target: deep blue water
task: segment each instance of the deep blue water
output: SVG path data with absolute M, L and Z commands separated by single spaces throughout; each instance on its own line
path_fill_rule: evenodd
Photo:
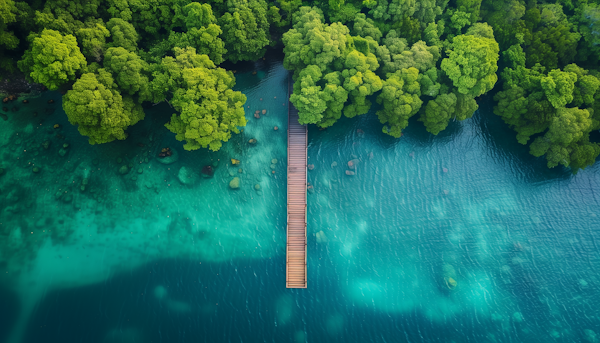
M 287 73 L 278 61 L 266 60 L 237 69 L 238 88 L 248 95 L 248 126 L 217 153 L 185 151 L 163 125 L 173 112 L 165 103 L 147 109 L 146 119 L 131 129 L 129 140 L 91 147 L 66 120 L 58 93 L 44 93 L 12 113 L 0 130 L 0 154 L 6 174 L 0 177 L 0 304 L 0 341 L 47 342 L 567 342 L 600 341 L 600 280 L 598 273 L 600 250 L 600 166 L 595 165 L 575 175 L 565 168 L 549 169 L 514 140 L 515 134 L 491 113 L 491 99 L 483 97 L 473 119 L 453 123 L 437 137 L 430 134 L 414 119 L 401 139 L 385 136 L 374 112 L 354 119 L 343 119 L 327 131 L 309 127 L 309 163 L 315 167 L 308 175 L 315 192 L 309 193 L 308 290 L 285 289 L 285 190 Z M 183 185 L 177 177 L 182 166 L 197 174 L 202 166 L 218 161 L 214 177 Z M 166 145 L 178 151 L 180 160 L 167 166 L 158 162 L 155 154 Z M 359 159 L 354 176 L 345 175 L 348 160 Z M 228 185 L 233 177 L 241 177 L 240 190 L 230 190 Z M 71 146 L 65 157 L 57 154 L 65 141 Z M 118 174 L 119 167 L 131 163 L 129 174 Z M 267 114 L 256 120 L 252 113 L 266 108 Z M 240 167 L 228 163 L 230 158 L 241 159 Z M 79 188 L 85 178 L 90 182 L 83 192 Z M 33 164 L 41 167 L 41 173 L 32 173 Z M 256 145 L 247 144 L 250 137 L 259 140 Z M 48 150 L 40 144 L 51 141 Z

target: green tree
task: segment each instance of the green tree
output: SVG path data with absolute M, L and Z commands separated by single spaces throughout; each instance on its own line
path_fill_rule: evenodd
M 596 62 L 600 59 L 600 5 L 593 3 L 582 5 L 577 12 L 576 19 L 578 16 L 579 24 L 578 28 L 583 38 L 584 45 L 578 49 L 579 60 L 583 61 L 587 61 L 591 63 Z
M 232 132 L 239 133 L 238 127 L 246 125 L 243 106 L 247 98 L 242 93 L 231 89 L 235 84 L 235 78 L 232 73 L 221 68 L 217 68 L 207 55 L 198 55 L 193 48 L 182 49 L 174 48 L 175 58 L 168 56 L 163 59 L 161 64 L 155 67 L 152 85 L 154 92 L 154 101 L 170 100 L 171 104 L 180 114 L 173 114 L 170 122 L 164 126 L 176 134 L 176 139 L 186 142 L 183 149 L 190 150 L 205 148 L 215 151 L 219 150 L 224 142 L 228 141 Z
M 223 57 L 226 53 L 225 44 L 219 36 L 224 33 L 216 23 L 217 19 L 213 14 L 210 4 L 202 4 L 193 2 L 183 7 L 183 12 L 185 25 L 187 32 L 171 32 L 169 38 L 169 46 L 182 48 L 191 47 L 195 48 L 198 54 L 205 54 L 209 56 L 214 63 L 219 64 L 223 62 Z
M 264 0 L 227 0 L 228 11 L 218 21 L 223 32 L 222 36 L 227 51 L 226 58 L 234 63 L 240 61 L 253 61 L 263 56 L 266 51 L 266 47 L 270 44 L 269 33 L 270 25 L 268 21 L 267 14 L 268 9 L 267 4 Z
M 382 36 L 380 29 L 376 26 L 373 20 L 369 18 L 366 18 L 366 14 L 360 13 L 355 16 L 354 23 L 352 33 L 356 36 L 360 36 L 365 38 L 370 37 L 377 42 L 379 42 Z
M 131 52 L 121 47 L 111 47 L 106 52 L 104 63 L 104 67 L 111 72 L 121 92 L 132 96 L 136 95 L 139 102 L 147 101 L 152 99 L 147 73 L 148 69 L 148 64 L 139 57 L 135 52 Z
M 323 76 L 318 66 L 310 65 L 302 70 L 294 86 L 294 91 L 290 98 L 290 100 L 302 114 L 299 119 L 300 124 L 316 124 L 322 127 L 327 127 L 332 125 L 341 117 L 343 108 L 348 98 L 348 92 L 342 85 L 342 77 L 340 72 L 333 72 Z M 319 83 L 324 84 L 320 87 Z
M 435 22 L 437 17 L 441 15 L 444 11 L 448 2 L 449 1 L 424 0 L 420 0 L 415 13 L 414 12 L 414 16 L 420 23 L 422 28 L 424 28 L 430 24 Z
M 63 108 L 71 124 L 76 125 L 81 134 L 89 137 L 89 144 L 98 144 L 110 142 L 116 140 L 124 140 L 127 136 L 125 130 L 144 118 L 144 113 L 140 105 L 135 103 L 130 97 L 122 97 L 119 93 L 110 73 L 100 68 L 97 73 L 84 73 L 75 83 L 72 90 L 68 91 L 63 98 Z
M 19 40 L 12 31 L 8 31 L 8 25 L 16 21 L 17 8 L 12 0 L 0 0 L 0 68 L 5 69 L 12 70 L 14 65 L 11 59 L 4 54 L 4 50 L 11 50 L 16 48 L 19 44 Z
M 407 69 L 402 69 L 388 76 L 387 80 L 384 81 L 381 94 L 377 97 L 377 102 L 382 105 L 381 110 L 377 111 L 377 115 L 381 123 L 384 124 L 383 132 L 392 136 L 398 138 L 402 135 L 402 130 L 408 126 L 408 119 L 418 112 L 422 104 L 419 80 L 419 72 L 416 68 L 412 67 Z
M 548 131 L 543 137 L 536 138 L 530 147 L 531 154 L 537 157 L 545 155 L 547 160 L 548 167 L 551 168 L 561 164 L 567 167 L 571 165 L 571 158 L 574 157 L 576 161 L 576 166 L 581 168 L 593 163 L 600 152 L 600 148 L 597 144 L 589 143 L 588 137 L 592 126 L 592 121 L 588 110 L 575 108 L 559 108 L 550 125 Z M 580 142 L 584 143 L 582 145 L 578 144 Z
M 498 78 L 496 74 L 499 49 L 498 45 L 494 39 L 469 35 L 460 35 L 455 37 L 450 51 L 447 58 L 443 59 L 441 64 L 441 68 L 448 76 L 452 81 L 459 93 L 476 97 L 481 95 L 492 89 Z
M 301 0 L 289 0 L 291 1 L 283 0 L 278 1 L 281 12 L 281 27 L 287 27 L 291 25 L 293 12 L 294 14 L 302 4 Z
M 294 14 L 293 24 L 293 28 L 283 35 L 284 51 L 285 56 L 283 62 L 286 69 L 294 71 L 294 78 L 297 78 L 301 70 L 310 65 L 317 65 L 323 73 L 335 61 L 343 62 L 341 59 L 349 48 L 349 29 L 344 25 L 337 23 L 329 25 L 325 24 L 322 11 L 316 8 L 312 8 L 304 6 L 300 8 L 298 12 Z
M 494 31 L 494 35 L 502 51 L 506 50 L 509 46 L 522 43 L 523 34 L 526 30 L 525 23 L 521 18 L 525 15 L 526 7 L 518 0 L 483 0 L 480 13 L 483 20 L 493 27 Z
M 348 91 L 350 102 L 344 109 L 344 115 L 350 118 L 367 113 L 371 106 L 371 102 L 367 98 L 382 89 L 383 84 L 380 78 L 374 72 L 379 66 L 374 55 L 369 53 L 366 57 L 363 53 L 356 50 L 351 50 L 346 56 L 344 65 L 345 69 L 342 70 L 341 74 L 344 79 L 343 87 Z
M 556 69 L 547 74 L 549 75 L 541 78 L 541 85 L 547 98 L 555 108 L 560 108 L 565 106 L 573 101 L 573 93 L 577 79 L 577 75 L 574 73 L 566 72 Z
M 106 45 L 109 47 L 121 47 L 126 49 L 129 51 L 137 51 L 138 45 L 139 37 L 134 26 L 130 23 L 122 19 L 118 18 L 112 18 L 107 22 L 107 27 L 111 34 L 112 42 Z
M 135 28 L 135 30 L 141 34 L 145 33 L 148 38 L 157 38 L 160 34 L 161 29 L 169 31 L 180 24 L 178 15 L 182 13 L 182 7 L 189 3 L 189 0 L 148 0 L 144 1 L 130 0 L 108 0 L 106 3 L 107 11 L 112 18 L 118 18 L 131 23 Z
M 19 42 L 18 38 L 16 38 L 13 32 L 7 31 L 7 25 L 16 21 L 16 15 L 17 9 L 12 0 L 0 0 L 0 46 L 3 46 L 8 49 L 12 49 L 16 48 Z
M 392 29 L 384 41 L 385 45 L 377 49 L 377 54 L 379 59 L 382 63 L 381 74 L 395 73 L 398 70 L 414 67 L 423 72 L 428 69 L 435 68 L 436 64 L 440 57 L 439 47 L 435 46 L 428 46 L 424 41 L 419 41 L 412 45 L 409 51 L 406 47 L 406 42 L 402 39 L 394 38 L 395 32 Z
M 545 131 L 549 125 L 549 120 L 554 114 L 554 109 L 546 99 L 542 92 L 537 92 L 529 96 L 523 88 L 516 85 L 498 93 L 494 98 L 499 104 L 494 108 L 494 112 L 498 115 L 517 132 L 517 139 L 519 143 L 526 144 L 532 135 Z
M 76 78 L 76 74 L 87 65 L 85 58 L 81 53 L 74 36 L 70 35 L 63 36 L 57 31 L 44 29 L 40 34 L 31 34 L 28 39 L 30 42 L 30 46 L 18 63 L 19 68 L 36 82 L 44 85 L 51 90 L 56 90 L 59 86 Z
M 344 24 L 353 20 L 359 13 L 360 9 L 355 6 L 351 3 L 343 3 L 343 1 L 335 0 L 330 0 L 330 4 L 333 3 L 342 3 L 337 10 L 332 10 L 331 6 L 328 12 L 329 18 L 330 23 L 338 22 Z
M 102 60 L 106 46 L 106 38 L 110 36 L 110 33 L 104 25 L 100 24 L 96 24 L 92 27 L 87 27 L 77 30 L 75 34 L 79 42 L 83 55 L 92 61 L 99 62 Z
M 575 74 L 577 77 L 577 81 L 574 85 L 573 98 L 572 104 L 577 107 L 586 106 L 593 106 L 595 103 L 595 98 L 600 88 L 600 81 L 597 76 L 590 75 L 588 71 L 574 64 L 569 64 L 562 70 Z
M 456 110 L 457 96 L 453 93 L 446 94 L 440 94 L 435 99 L 428 101 L 424 112 L 420 115 L 419 120 L 423 122 L 428 132 L 436 135 L 447 127 L 449 121 L 453 116 Z
M 371 51 L 371 46 L 376 47 L 377 43 L 372 38 L 352 37 L 347 27 L 339 23 L 328 25 L 323 22 L 322 12 L 316 8 L 302 7 L 294 17 L 294 27 L 283 35 L 285 57 L 283 66 L 294 71 L 294 94 L 289 98 L 298 109 L 301 122 L 312 123 L 325 127 L 332 125 L 343 114 L 348 118 L 367 113 L 371 105 L 368 97 L 381 89 L 382 81 L 375 73 L 379 66 L 376 56 Z
M 482 0 L 457 0 L 456 4 L 458 10 L 470 15 L 470 23 L 476 23 L 479 19 L 480 13 L 480 9 Z

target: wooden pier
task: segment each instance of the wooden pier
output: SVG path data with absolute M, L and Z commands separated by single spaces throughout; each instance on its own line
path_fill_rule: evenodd
M 307 164 L 307 130 L 306 126 L 300 125 L 298 121 L 298 111 L 289 101 L 288 106 L 288 147 L 287 196 L 287 235 L 286 258 L 286 288 L 307 288 L 306 246 L 307 248 L 306 231 Z M 291 94 L 292 84 L 291 77 L 288 83 L 288 93 Z

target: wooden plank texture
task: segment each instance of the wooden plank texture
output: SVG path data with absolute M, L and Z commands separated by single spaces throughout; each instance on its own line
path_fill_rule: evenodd
M 288 106 L 288 169 L 287 178 L 288 182 L 287 195 L 287 215 L 286 272 L 286 288 L 307 288 L 306 257 L 306 223 L 307 163 L 307 130 L 306 126 L 300 125 L 298 121 L 298 111 L 289 101 Z M 288 92 L 291 96 L 292 90 L 292 81 L 290 76 L 288 83 Z

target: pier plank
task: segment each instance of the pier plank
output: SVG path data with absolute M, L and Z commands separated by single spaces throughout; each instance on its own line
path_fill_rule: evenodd
M 306 186 L 307 164 L 307 127 L 298 123 L 298 111 L 290 102 L 288 106 L 288 167 L 287 180 L 288 184 L 287 191 L 287 215 L 286 272 L 286 288 L 307 288 L 306 259 L 306 196 L 307 190 Z M 292 79 L 288 80 L 288 93 L 292 94 Z

